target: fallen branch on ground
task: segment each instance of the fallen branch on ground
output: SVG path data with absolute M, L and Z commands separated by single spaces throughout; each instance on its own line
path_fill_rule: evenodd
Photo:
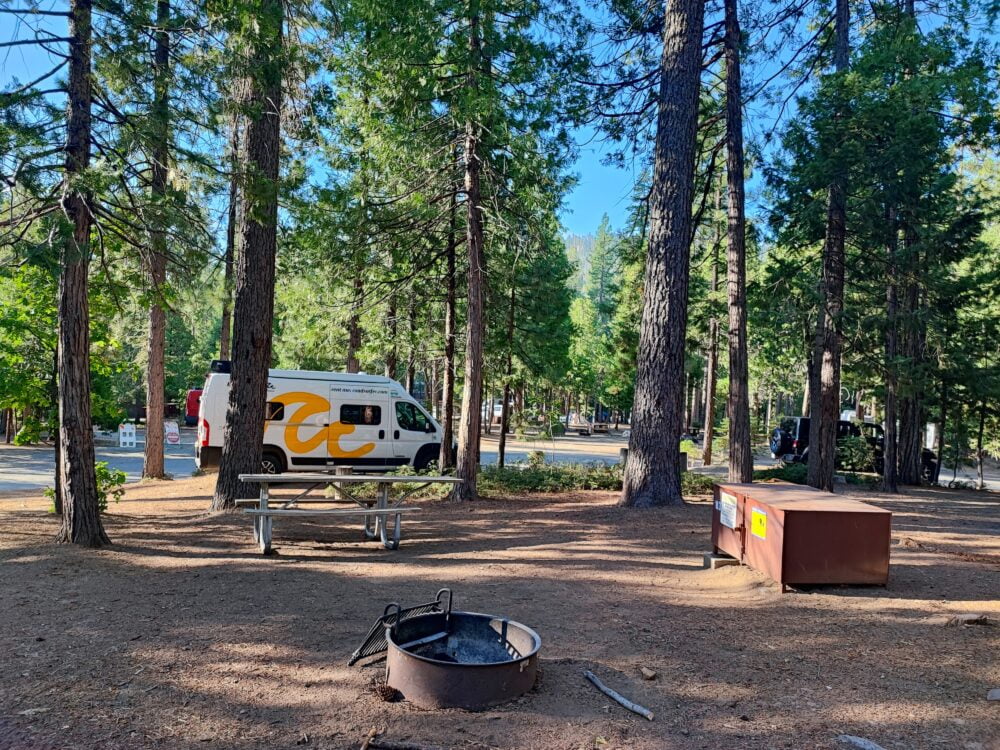
M 605 685 L 590 670 L 585 670 L 584 674 L 588 680 L 592 683 L 603 693 L 614 700 L 627 709 L 646 718 L 652 722 L 654 719 L 654 714 L 648 709 L 629 700 L 614 690 Z

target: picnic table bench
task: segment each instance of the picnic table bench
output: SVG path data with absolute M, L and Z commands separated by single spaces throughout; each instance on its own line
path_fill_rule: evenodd
M 419 507 L 401 505 L 405 499 L 432 484 L 454 484 L 462 481 L 455 477 L 437 476 L 361 475 L 334 475 L 323 473 L 289 473 L 285 474 L 242 474 L 238 477 L 244 482 L 260 484 L 259 498 L 237 500 L 238 505 L 246 506 L 245 513 L 254 517 L 253 534 L 262 554 L 271 552 L 273 519 L 300 517 L 364 517 L 364 537 L 369 540 L 380 539 L 386 549 L 394 550 L 398 548 L 401 537 L 401 519 L 403 514 L 419 511 Z M 278 484 L 307 485 L 296 497 L 276 499 L 278 507 L 271 506 L 270 486 Z M 376 483 L 377 488 L 376 497 L 359 497 L 347 490 L 345 485 Z M 389 493 L 393 484 L 414 483 L 420 484 L 390 501 Z M 335 489 L 335 498 L 307 497 L 315 489 L 332 485 Z M 338 504 L 352 504 L 358 507 L 309 509 L 299 507 L 308 504 Z

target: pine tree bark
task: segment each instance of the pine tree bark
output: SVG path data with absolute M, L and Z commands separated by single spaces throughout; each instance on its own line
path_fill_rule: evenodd
M 358 354 L 361 344 L 360 312 L 363 306 L 364 295 L 363 264 L 359 263 L 354 270 L 353 296 L 348 325 L 348 344 L 346 370 L 349 373 L 357 373 L 360 369 Z
M 466 122 L 464 152 L 464 186 L 466 197 L 467 219 L 466 223 L 468 264 L 467 275 L 467 306 L 466 349 L 461 417 L 459 430 L 456 475 L 463 481 L 454 487 L 453 498 L 457 500 L 477 500 L 477 479 L 482 411 L 483 323 L 484 239 L 480 181 L 479 125 L 470 119 Z M 471 0 L 469 8 L 469 66 L 465 85 L 473 99 L 479 87 L 478 78 L 482 52 L 479 24 L 478 0 Z
M 939 421 L 937 439 L 937 464 L 932 484 L 937 484 L 940 476 L 940 471 L 943 465 L 946 443 L 947 408 L 948 390 L 948 385 L 946 380 L 942 376 L 940 387 Z
M 715 402 L 717 386 L 718 352 L 719 324 L 718 319 L 714 312 L 714 300 L 718 290 L 718 281 L 719 249 L 721 245 L 721 230 L 717 224 L 716 235 L 713 247 L 711 285 L 712 312 L 709 322 L 709 343 L 708 360 L 706 368 L 705 413 L 704 441 L 703 446 L 703 466 L 711 466 L 713 459 L 714 428 L 715 414 Z M 720 193 L 716 190 L 715 207 L 717 213 L 720 206 Z
M 986 403 L 984 399 L 980 403 L 976 453 L 977 459 L 977 480 L 976 489 L 981 490 L 985 489 L 984 469 L 984 460 L 985 456 L 984 447 L 984 439 L 986 416 Z
M 148 314 L 147 364 L 146 371 L 146 427 L 143 478 L 165 479 L 164 459 L 165 351 L 166 322 L 163 301 L 167 261 L 166 232 L 167 217 L 165 208 L 169 159 L 170 124 L 169 119 L 170 41 L 168 28 L 170 21 L 170 0 L 157 0 L 154 60 L 153 64 L 154 90 L 151 124 L 153 131 L 151 191 L 154 225 L 150 233 L 150 244 L 148 264 L 148 280 L 151 298 Z
M 890 234 L 887 249 L 886 323 L 885 344 L 885 401 L 884 405 L 885 419 L 883 446 L 883 490 L 888 493 L 898 493 L 897 464 L 897 416 L 896 412 L 897 386 L 896 370 L 898 318 L 897 279 L 897 234 L 895 209 L 891 207 L 887 210 L 887 222 Z
M 405 388 L 408 393 L 413 394 L 415 387 L 416 363 L 416 322 L 415 305 L 412 297 L 408 304 L 408 312 L 407 310 L 408 325 L 407 367 L 405 377 Z
M 904 484 L 920 485 L 921 479 L 922 428 L 923 424 L 921 382 L 923 363 L 923 317 L 920 310 L 920 265 L 917 239 L 910 226 L 906 223 L 903 229 L 905 281 L 903 285 L 903 356 L 907 363 L 902 381 L 903 391 L 899 400 L 899 481 Z
M 700 0 L 679 0 L 667 4 L 665 11 L 653 183 L 650 199 L 650 235 L 648 245 L 629 459 L 624 470 L 621 506 L 637 507 L 683 504 L 680 480 L 679 441 L 683 415 L 683 394 L 693 190 L 704 15 L 704 3 Z
M 220 360 L 229 360 L 231 352 L 233 284 L 236 241 L 236 236 L 239 220 L 238 212 L 240 199 L 239 190 L 239 167 L 238 162 L 241 151 L 241 123 L 238 113 L 233 113 L 231 120 L 230 142 L 229 147 L 230 177 L 228 200 L 226 247 L 224 257 L 224 282 L 220 331 Z
M 845 174 L 834 174 L 829 190 L 826 233 L 823 251 L 823 264 L 820 307 L 814 342 L 813 359 L 819 388 L 812 391 L 813 397 L 810 406 L 810 438 L 807 481 L 809 485 L 832 492 L 836 457 L 837 426 L 840 410 L 841 351 L 842 334 L 840 330 L 844 288 L 847 192 Z M 837 73 L 847 71 L 849 60 L 849 0 L 835 0 L 835 35 L 834 66 Z
M 55 514 L 61 517 L 63 512 L 63 494 L 61 476 L 61 448 L 60 431 L 57 424 L 52 434 L 54 454 L 53 510 Z M 59 376 L 58 372 L 59 364 L 58 341 L 53 354 L 53 364 L 51 378 L 49 384 L 51 403 L 58 404 L 59 400 Z M 7 429 L 7 443 L 11 442 L 13 435 L 13 409 L 8 409 L 6 413 L 9 418 Z
M 747 332 L 744 162 L 742 124 L 742 98 L 740 64 L 741 35 L 737 13 L 737 0 L 725 0 L 726 118 L 728 213 L 727 283 L 729 322 L 729 482 L 751 482 L 753 477 L 753 461 L 750 419 Z
M 389 350 L 386 356 L 385 369 L 385 374 L 387 378 L 396 379 L 398 366 L 398 318 L 397 302 L 395 294 L 390 294 L 388 301 L 386 320 L 388 330 L 389 346 Z
M 92 41 L 91 0 L 71 0 L 69 12 L 70 28 L 66 157 L 61 200 L 63 213 L 69 224 L 60 248 L 61 271 L 58 294 L 58 339 L 60 474 L 63 493 L 62 526 L 57 540 L 93 547 L 110 544 L 99 514 L 90 397 L 90 369 L 88 280 L 91 222 L 90 197 L 77 182 L 89 165 L 91 137 L 91 47 Z
M 455 458 L 453 449 L 454 435 L 455 350 L 456 320 L 456 256 L 457 238 L 456 234 L 457 208 L 457 191 L 453 191 L 450 201 L 450 218 L 446 252 L 446 288 L 444 337 L 445 353 L 442 400 L 442 439 L 439 456 L 439 466 L 441 470 L 450 469 L 454 464 Z
M 238 480 L 241 473 L 256 473 L 260 471 L 268 374 L 271 356 L 277 226 L 277 202 L 280 150 L 280 122 L 282 101 L 283 7 L 281 0 L 260 0 L 256 19 L 257 25 L 247 49 L 249 77 L 246 106 L 254 111 L 248 116 L 244 153 L 241 164 L 248 172 L 248 188 L 242 191 L 244 205 L 240 213 L 240 244 L 236 268 L 232 365 L 228 408 L 219 473 L 211 509 L 218 511 L 235 509 L 235 498 L 256 496 L 257 488 Z
M 511 380 L 512 376 L 514 327 L 515 319 L 516 291 L 516 274 L 511 287 L 507 323 L 507 346 L 503 395 L 503 401 L 501 405 L 501 421 L 498 448 L 498 466 L 503 469 L 505 462 L 505 453 L 507 433 L 509 429 L 510 417 Z

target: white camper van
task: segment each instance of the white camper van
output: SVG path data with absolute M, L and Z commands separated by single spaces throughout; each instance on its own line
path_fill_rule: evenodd
M 395 380 L 373 375 L 291 370 L 269 370 L 262 465 L 263 473 L 303 470 L 324 470 L 339 466 L 349 466 L 374 470 L 410 465 L 421 471 L 438 458 L 443 431 L 436 421 Z M 217 467 L 220 461 L 229 394 L 230 362 L 214 360 L 201 397 L 196 446 L 196 463 L 202 469 Z

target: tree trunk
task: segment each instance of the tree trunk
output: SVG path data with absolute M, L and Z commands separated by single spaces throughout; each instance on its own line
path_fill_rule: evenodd
M 468 256 L 466 350 L 462 404 L 456 475 L 463 481 L 454 488 L 453 497 L 457 500 L 473 500 L 477 498 L 477 478 L 482 411 L 483 326 L 484 239 L 480 186 L 479 125 L 469 119 L 465 126 L 464 165 L 464 182 L 467 212 L 467 252 Z M 465 85 L 473 98 L 478 90 L 478 72 L 481 56 L 481 43 L 477 2 L 472 0 L 469 15 L 469 48 L 470 62 Z
M 219 472 L 212 507 L 216 511 L 234 509 L 236 497 L 255 497 L 258 488 L 239 481 L 239 474 L 260 472 L 268 373 L 271 356 L 277 226 L 277 198 L 279 171 L 282 88 L 283 6 L 281 0 L 260 0 L 255 27 L 249 40 L 247 68 L 250 72 L 246 104 L 260 106 L 260 110 L 248 117 L 244 157 L 240 163 L 247 168 L 249 185 L 242 192 L 245 205 L 240 212 L 240 246 L 236 267 L 232 371 L 230 378 L 229 402 Z
M 979 422 L 977 436 L 977 448 L 976 452 L 977 458 L 977 481 L 976 490 L 985 490 L 984 471 L 984 436 L 986 417 L 986 403 L 983 399 L 980 403 L 979 418 Z
M 455 351 L 456 315 L 456 251 L 457 191 L 453 191 L 450 202 L 450 219 L 446 253 L 446 290 L 444 343 L 445 349 L 444 374 L 442 400 L 442 440 L 439 457 L 439 466 L 441 470 L 449 469 L 454 465 L 455 457 L 453 453 L 454 429 Z
M 806 380 L 804 385 L 802 402 L 801 407 L 801 415 L 807 417 L 811 414 L 811 408 L 812 404 L 811 393 L 813 392 L 816 378 L 815 375 L 816 372 L 813 363 L 812 353 L 807 354 L 806 365 Z
M 98 504 L 91 411 L 88 281 L 91 221 L 90 195 L 80 192 L 79 178 L 89 165 L 91 136 L 91 0 L 71 0 L 69 14 L 70 26 L 66 157 L 61 200 L 63 213 L 70 226 L 61 243 L 58 309 L 58 339 L 60 474 L 63 492 L 62 525 L 58 540 L 97 548 L 110 542 L 102 526 Z
M 883 458 L 883 491 L 890 493 L 898 493 L 897 466 L 897 437 L 896 392 L 897 388 L 896 367 L 897 343 L 897 241 L 896 218 L 895 209 L 889 208 L 887 212 L 887 222 L 890 228 L 890 238 L 887 248 L 886 328 L 885 339 L 885 401 L 884 408 L 885 416 Z
M 902 354 L 906 361 L 899 412 L 899 481 L 904 484 L 917 485 L 921 484 L 922 422 L 922 400 L 920 390 L 920 383 L 923 354 L 920 307 L 919 259 L 917 258 L 916 239 L 910 226 L 904 226 L 904 247 L 905 281 L 903 285 L 904 301 L 903 350 Z
M 624 470 L 621 506 L 637 507 L 683 504 L 680 482 L 679 440 L 682 420 L 686 330 L 696 133 L 698 122 L 704 7 L 702 0 L 680 0 L 666 4 L 652 192 L 650 198 L 650 235 L 648 244 L 629 458 Z
M 3 419 L 5 434 L 5 443 L 10 444 L 13 438 L 13 410 L 10 408 L 6 408 L 3 412 Z
M 346 368 L 348 373 L 357 373 L 360 369 L 358 354 L 361 344 L 360 312 L 363 306 L 364 294 L 364 285 L 363 278 L 364 264 L 360 262 L 354 270 L 353 295 L 350 315 L 348 322 L 348 344 Z
M 169 124 L 170 42 L 168 27 L 170 20 L 170 0 L 157 0 L 154 60 L 154 102 L 150 123 L 153 130 L 151 196 L 154 206 L 154 225 L 151 232 L 148 276 L 151 298 L 148 314 L 148 329 L 146 383 L 146 427 L 143 478 L 165 479 L 164 458 L 164 425 L 165 379 L 164 359 L 166 323 L 163 301 L 167 260 L 166 233 L 168 220 L 165 209 L 169 160 Z
M 945 432 L 946 428 L 948 388 L 946 379 L 942 378 L 941 385 L 938 432 L 937 439 L 937 464 L 933 481 L 934 485 L 938 483 L 940 475 L 940 471 L 943 464 L 946 444 Z
M 501 410 L 501 421 L 498 448 L 498 464 L 499 468 L 504 468 L 506 440 L 509 427 L 512 367 L 512 358 L 515 316 L 516 290 L 516 274 L 511 286 L 510 299 L 507 322 L 507 346 L 505 372 Z
M 398 366 L 398 318 L 397 300 L 395 294 L 390 294 L 388 301 L 386 320 L 389 336 L 389 350 L 386 356 L 385 371 L 386 378 L 396 379 Z
M 736 0 L 725 0 L 726 124 L 728 208 L 727 237 L 727 279 L 729 326 L 729 482 L 750 483 L 753 477 L 753 459 L 750 421 L 747 334 L 744 163 L 742 125 L 742 99 L 739 48 L 741 39 Z
M 826 234 L 823 250 L 823 266 L 821 286 L 821 300 L 814 342 L 814 367 L 818 370 L 816 379 L 819 389 L 814 388 L 810 412 L 811 419 L 808 470 L 808 484 L 817 488 L 832 491 L 836 457 L 837 426 L 840 410 L 841 348 L 841 316 L 843 301 L 845 268 L 846 202 L 847 188 L 845 175 L 839 171 L 834 176 L 829 188 Z M 849 0 L 836 0 L 834 62 L 835 70 L 839 73 L 847 70 L 849 62 Z
M 63 493 L 60 468 L 62 461 L 60 431 L 57 423 L 52 433 L 54 450 L 53 512 L 61 518 L 63 511 Z M 58 404 L 59 400 L 59 359 L 57 342 L 53 357 L 53 363 L 52 376 L 49 384 L 51 403 Z M 7 437 L 9 444 L 13 431 L 13 409 L 7 410 L 9 418 Z
M 224 282 L 220 336 L 220 360 L 230 360 L 230 353 L 232 326 L 231 313 L 232 308 L 234 263 L 239 201 L 239 177 L 238 162 L 240 151 L 240 117 L 234 113 L 231 118 L 230 149 L 230 174 L 228 217 L 226 243 L 224 262 Z
M 715 403 L 717 384 L 718 354 L 719 322 L 714 312 L 715 296 L 718 291 L 718 281 L 719 249 L 721 245 L 721 228 L 717 224 L 715 241 L 713 247 L 711 285 L 711 299 L 709 327 L 709 342 L 708 361 L 706 369 L 705 410 L 703 457 L 703 466 L 711 466 L 713 458 L 714 425 L 715 417 Z M 715 199 L 715 208 L 718 212 L 720 205 L 720 193 L 717 189 Z
M 416 360 L 416 324 L 414 303 L 411 297 L 408 307 L 408 344 L 407 349 L 408 353 L 407 366 L 405 378 L 405 390 L 412 395 L 415 388 Z

